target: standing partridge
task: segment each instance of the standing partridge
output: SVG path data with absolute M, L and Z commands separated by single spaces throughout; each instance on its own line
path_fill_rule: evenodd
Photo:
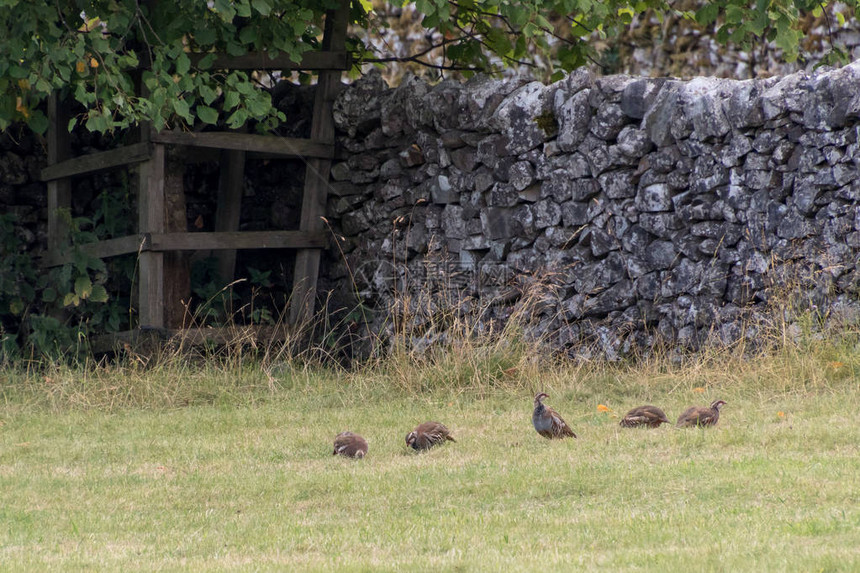
M 560 439 L 570 437 L 576 438 L 577 436 L 557 412 L 550 407 L 543 404 L 543 399 L 550 396 L 542 392 L 536 395 L 534 401 L 534 408 L 532 420 L 536 431 L 542 436 L 549 439 Z
M 708 407 L 691 407 L 684 411 L 679 417 L 677 423 L 677 427 L 689 427 L 698 426 L 703 427 L 716 425 L 719 420 L 721 407 L 727 402 L 721 400 L 716 400 Z
M 456 440 L 451 436 L 447 427 L 438 422 L 430 421 L 418 425 L 412 432 L 406 435 L 406 445 L 416 450 L 425 450 L 448 441 L 456 442 Z
M 361 436 L 352 432 L 346 431 L 340 433 L 335 437 L 334 444 L 334 450 L 332 455 L 340 455 L 353 458 L 364 458 L 368 450 L 368 445 L 365 439 Z
M 623 417 L 619 423 L 620 426 L 629 428 L 645 426 L 651 428 L 655 428 L 659 427 L 661 423 L 670 423 L 669 419 L 661 409 L 652 405 L 644 405 L 631 410 Z

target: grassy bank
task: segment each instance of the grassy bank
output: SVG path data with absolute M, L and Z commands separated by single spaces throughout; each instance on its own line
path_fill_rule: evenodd
M 540 568 L 669 571 L 843 571 L 860 570 L 860 425 L 855 421 L 860 402 L 852 347 L 823 346 L 754 357 L 703 356 L 679 366 L 660 359 L 631 366 L 551 364 L 491 353 L 470 359 L 447 354 L 426 362 L 380 364 L 361 372 L 250 364 L 63 369 L 35 373 L 3 372 L 0 420 L 0 561 L 7 570 L 395 570 L 532 571 Z M 706 404 L 717 397 L 727 401 L 719 427 L 707 430 L 622 430 L 614 416 L 646 401 L 662 406 L 673 420 L 687 404 Z M 553 443 L 540 438 L 530 426 L 531 398 L 538 388 L 552 394 L 547 403 L 559 410 L 581 439 Z M 458 442 L 419 456 L 406 451 L 403 439 L 412 426 L 429 418 L 447 423 Z M 364 434 L 371 446 L 367 459 L 356 461 L 331 457 L 331 438 L 345 428 Z

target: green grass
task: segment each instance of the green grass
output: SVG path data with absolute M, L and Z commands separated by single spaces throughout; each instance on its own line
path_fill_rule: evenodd
M 302 370 L 265 373 L 251 366 L 233 369 L 55 371 L 46 376 L 5 372 L 0 390 L 0 560 L 3 570 L 252 570 L 533 571 L 539 569 L 637 571 L 860 571 L 860 394 L 854 375 L 820 374 L 800 357 L 773 357 L 724 365 L 704 361 L 681 368 L 647 365 L 632 369 L 527 366 L 507 384 L 406 391 L 400 373 L 380 369 L 354 374 Z M 705 404 L 718 397 L 728 400 L 718 427 L 707 430 L 623 430 L 612 413 L 597 412 L 600 403 L 619 413 L 645 402 L 657 403 L 674 419 L 686 405 Z M 538 387 L 552 394 L 547 403 L 559 410 L 581 439 L 549 443 L 531 428 L 532 396 Z M 430 419 L 446 422 L 459 442 L 422 454 L 406 452 L 403 436 L 417 423 Z M 366 460 L 349 460 L 330 456 L 333 435 L 347 428 L 365 435 L 371 447 Z M 854 371 L 847 361 L 831 369 Z M 784 381 L 785 368 L 796 374 Z

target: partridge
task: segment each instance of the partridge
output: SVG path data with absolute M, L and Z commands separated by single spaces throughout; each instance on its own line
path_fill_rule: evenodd
M 677 423 L 677 427 L 710 426 L 716 425 L 719 420 L 721 407 L 727 402 L 721 400 L 716 400 L 708 407 L 691 407 L 684 411 L 679 417 Z
M 661 409 L 652 405 L 644 405 L 631 410 L 623 417 L 619 423 L 620 426 L 629 428 L 645 426 L 651 428 L 655 428 L 659 427 L 661 423 L 670 423 L 669 419 Z
M 352 432 L 346 431 L 340 433 L 335 437 L 334 444 L 334 450 L 332 455 L 340 455 L 353 458 L 364 458 L 368 451 L 368 445 L 365 439 L 361 436 Z
M 570 437 L 576 438 L 577 436 L 557 412 L 550 407 L 543 404 L 543 399 L 550 396 L 542 392 L 536 395 L 534 401 L 534 408 L 532 420 L 536 431 L 542 436 L 549 439 L 560 439 Z
M 418 425 L 412 432 L 406 435 L 406 445 L 416 450 L 426 450 L 434 446 L 442 444 L 446 441 L 456 442 L 456 440 L 451 436 L 447 427 L 438 422 L 430 421 Z

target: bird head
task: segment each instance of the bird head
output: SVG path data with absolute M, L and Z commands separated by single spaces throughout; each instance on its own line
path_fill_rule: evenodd
M 413 447 L 414 449 L 414 445 L 417 439 L 417 434 L 414 430 L 408 434 L 407 435 L 405 439 L 407 446 Z
M 710 407 L 718 411 L 722 408 L 722 406 L 726 404 L 726 402 L 722 400 L 717 400 L 712 403 Z
M 539 392 L 541 393 L 536 394 L 534 401 L 535 407 L 536 407 L 542 404 L 543 399 L 549 397 L 548 393 L 543 392 Z

